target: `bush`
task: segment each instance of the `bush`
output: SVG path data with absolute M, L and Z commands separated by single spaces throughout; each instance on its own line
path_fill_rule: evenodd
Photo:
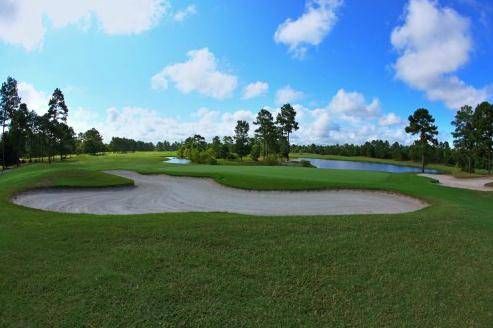
M 306 160 L 299 160 L 300 166 L 305 167 L 313 167 L 313 166 L 310 161 Z
M 252 160 L 257 161 L 259 161 L 258 160 L 260 156 L 260 150 L 261 152 L 260 145 L 256 143 L 252 146 L 250 156 Z
M 276 166 L 280 164 L 280 162 L 278 158 L 273 156 L 270 156 L 266 158 L 261 162 L 265 165 L 270 166 Z

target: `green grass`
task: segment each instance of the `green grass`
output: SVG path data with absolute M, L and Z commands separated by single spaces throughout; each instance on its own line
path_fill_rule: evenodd
M 255 326 L 361 326 L 490 327 L 493 320 L 493 194 L 446 188 L 411 174 L 394 175 L 385 173 L 310 169 L 293 167 L 177 165 L 162 163 L 166 154 L 156 152 L 98 156 L 80 156 L 63 163 L 30 165 L 9 172 L 0 178 L 0 326 Z M 337 216 L 331 217 L 258 217 L 219 213 L 199 213 L 105 216 L 53 213 L 19 207 L 7 201 L 15 192 L 40 185 L 99 187 L 106 185 L 125 185 L 129 182 L 96 172 L 108 169 L 128 169 L 148 174 L 157 173 L 211 177 L 226 185 L 249 189 L 297 189 L 358 188 L 391 190 L 426 199 L 432 206 L 418 212 L 398 215 Z

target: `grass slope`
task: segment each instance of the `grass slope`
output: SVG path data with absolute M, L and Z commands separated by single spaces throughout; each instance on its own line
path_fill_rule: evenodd
M 308 326 L 434 326 L 439 327 L 490 326 L 493 321 L 493 194 L 447 188 L 432 184 L 429 180 L 412 175 L 310 169 L 286 167 L 238 166 L 181 166 L 162 163 L 164 153 L 138 153 L 97 157 L 81 156 L 65 163 L 25 166 L 0 177 L 0 326 Z M 123 216 L 72 215 L 46 212 L 19 207 L 7 201 L 14 192 L 38 185 L 101 187 L 128 183 L 97 172 L 105 169 L 130 169 L 145 173 L 165 173 L 177 175 L 209 176 L 227 185 L 251 189 L 367 188 L 393 190 L 425 199 L 433 205 L 419 212 L 396 215 L 264 218 L 220 213 L 195 213 Z

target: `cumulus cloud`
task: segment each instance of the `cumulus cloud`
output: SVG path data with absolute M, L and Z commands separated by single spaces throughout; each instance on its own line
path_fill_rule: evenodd
M 181 93 L 188 94 L 192 92 L 197 92 L 203 95 L 219 99 L 223 99 L 231 96 L 236 88 L 238 83 L 237 77 L 219 70 L 217 61 L 213 53 L 206 48 L 195 50 L 187 52 L 188 61 L 169 65 L 165 67 L 151 78 L 151 86 L 155 89 L 167 89 L 170 81 Z
M 120 108 L 110 107 L 101 116 L 94 111 L 82 108 L 71 110 L 69 117 L 69 122 L 78 133 L 94 127 L 101 132 L 107 142 L 114 136 L 119 136 L 148 141 L 156 142 L 161 140 L 180 141 L 194 134 L 199 134 L 210 140 L 216 135 L 220 136 L 233 135 L 237 120 L 244 120 L 250 123 L 250 136 L 256 128 L 252 124 L 257 114 L 257 111 L 243 110 L 224 112 L 207 108 L 200 108 L 187 117 L 174 117 L 165 115 L 160 111 L 138 107 L 126 107 Z M 392 115 L 379 113 L 372 117 L 364 118 L 361 114 L 361 109 L 355 109 L 354 113 L 337 111 L 331 100 L 325 107 L 310 109 L 300 105 L 294 106 L 297 113 L 297 118 L 300 123 L 300 129 L 292 135 L 293 143 L 308 144 L 312 143 L 323 144 L 363 143 L 375 139 L 383 139 L 405 143 L 410 143 L 411 139 L 404 131 L 404 123 L 400 119 L 392 124 L 378 124 L 382 120 Z M 280 108 L 267 108 L 275 115 Z M 364 108 L 371 107 L 371 102 L 364 102 Z M 346 116 L 353 115 L 357 118 L 348 121 Z M 352 108 L 358 108 L 355 104 Z
M 68 123 L 73 126 L 76 132 L 84 132 L 93 127 L 100 131 L 108 143 L 113 136 L 126 137 L 146 141 L 156 142 L 161 140 L 178 141 L 183 140 L 193 134 L 200 134 L 210 140 L 214 136 L 233 135 L 237 120 L 244 120 L 250 123 L 250 136 L 255 128 L 252 124 L 258 112 L 244 109 L 226 112 L 203 107 L 184 117 L 177 117 L 164 114 L 160 110 L 131 106 L 119 108 L 111 107 L 102 112 L 69 104 L 69 112 Z M 362 143 L 375 139 L 383 139 L 408 143 L 412 141 L 404 131 L 405 122 L 394 113 L 383 113 L 378 99 L 367 100 L 362 93 L 340 89 L 331 98 L 327 105 L 319 108 L 309 108 L 299 104 L 293 105 L 300 125 L 300 130 L 292 134 L 292 141 L 299 144 L 309 144 Z M 35 109 L 40 115 L 46 112 L 49 95 L 35 88 L 32 84 L 25 82 L 19 82 L 18 89 L 23 101 L 27 103 L 30 109 Z M 265 107 L 275 117 L 279 111 L 279 107 Z
M 382 126 L 390 126 L 399 124 L 403 123 L 403 120 L 398 116 L 394 113 L 388 113 L 380 118 L 379 120 L 379 124 Z
M 178 11 L 173 15 L 173 19 L 178 22 L 182 22 L 183 21 L 187 18 L 189 17 L 197 14 L 197 10 L 195 5 L 189 5 L 183 9 Z
M 410 0 L 405 12 L 404 24 L 394 29 L 391 36 L 391 43 L 400 55 L 394 66 L 397 78 L 418 90 L 424 91 L 429 99 L 433 101 L 443 101 L 449 108 L 456 109 L 466 104 L 475 105 L 491 96 L 491 91 L 486 88 L 476 88 L 467 84 L 455 75 L 457 70 L 467 63 L 473 47 L 469 19 L 461 15 L 453 9 L 446 7 L 440 7 L 437 2 L 428 0 Z
M 291 103 L 300 100 L 304 96 L 303 92 L 294 89 L 290 86 L 288 85 L 283 87 L 276 92 L 276 104 L 278 105 L 282 105 L 287 103 Z
M 342 0 L 307 0 L 305 11 L 300 17 L 294 20 L 289 18 L 279 25 L 274 35 L 274 39 L 276 43 L 281 43 L 289 47 L 289 51 L 297 58 L 303 58 L 309 46 L 317 46 L 322 42 L 337 22 L 337 11 L 342 4 Z
M 72 111 L 69 116 L 69 122 L 77 132 L 82 132 L 94 127 L 99 130 L 107 142 L 114 136 L 118 136 L 131 138 L 139 140 L 156 142 L 164 140 L 175 141 L 180 141 L 194 134 L 200 134 L 210 140 L 214 136 L 232 135 L 237 121 L 242 120 L 252 123 L 255 117 L 255 113 L 245 110 L 224 113 L 206 108 L 200 108 L 185 119 L 163 115 L 159 111 L 138 107 L 124 107 L 120 109 L 111 106 L 101 117 L 94 111 L 83 108 L 78 108 Z
M 336 144 L 353 143 L 358 144 L 377 139 L 385 139 L 391 141 L 397 141 L 403 143 L 408 143 L 411 141 L 404 131 L 404 125 L 402 120 L 396 115 L 392 113 L 382 114 L 378 98 L 368 102 L 363 94 L 354 91 L 350 92 L 340 89 L 331 99 L 329 103 L 324 107 L 312 109 L 303 109 L 304 113 L 300 122 L 300 129 L 297 133 L 293 135 L 293 140 L 298 143 L 311 144 L 309 143 Z
M 265 82 L 257 81 L 258 82 L 251 83 L 246 86 L 243 91 L 243 99 L 249 99 L 257 97 L 263 95 L 267 92 L 269 88 L 269 84 Z
M 61 28 L 74 24 L 85 27 L 95 22 L 104 33 L 111 35 L 124 35 L 140 33 L 149 29 L 156 24 L 168 8 L 168 0 L 114 0 L 98 1 L 76 0 L 67 1 L 63 0 L 42 0 L 38 1 L 24 0 L 1 0 L 0 5 L 0 39 L 7 43 L 21 45 L 28 51 L 41 47 L 47 28 Z
M 371 103 L 367 104 L 365 98 L 361 93 L 355 92 L 348 92 L 341 88 L 332 99 L 328 107 L 329 111 L 339 116 L 343 120 L 352 121 L 364 119 L 365 120 L 376 117 L 380 109 L 380 104 L 378 99 L 373 99 Z
M 27 104 L 27 105 L 30 110 L 35 110 L 39 114 L 43 114 L 47 111 L 48 107 L 49 97 L 45 92 L 38 90 L 31 84 L 26 82 L 18 82 L 18 93 L 21 98 L 21 101 Z

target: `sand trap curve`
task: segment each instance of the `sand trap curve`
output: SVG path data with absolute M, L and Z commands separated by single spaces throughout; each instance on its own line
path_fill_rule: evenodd
M 411 197 L 384 192 L 347 190 L 331 191 L 300 191 L 296 192 L 280 191 L 249 191 L 225 187 L 210 179 L 179 177 L 164 175 L 144 175 L 127 171 L 109 171 L 109 173 L 135 180 L 135 187 L 85 190 L 80 189 L 72 190 L 49 189 L 32 191 L 19 194 L 13 199 L 14 203 L 28 207 L 61 212 L 101 214 L 135 214 L 173 212 L 226 212 L 257 215 L 315 215 L 358 214 L 384 214 L 409 212 L 425 208 L 427 204 Z
M 486 184 L 493 182 L 493 178 L 457 178 L 453 176 L 448 175 L 430 174 L 418 174 L 421 176 L 437 180 L 441 184 L 448 187 L 473 190 L 484 191 L 493 191 L 493 187 L 486 186 Z

